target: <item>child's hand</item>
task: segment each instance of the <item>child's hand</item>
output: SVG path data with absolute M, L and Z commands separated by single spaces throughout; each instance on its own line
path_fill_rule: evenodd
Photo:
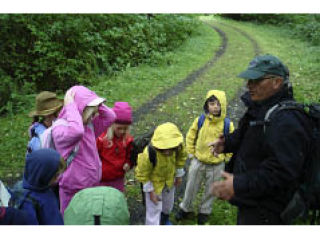
M 68 90 L 65 95 L 64 100 L 64 105 L 66 105 L 73 102 L 74 100 L 75 92 L 71 91 L 73 90 Z
M 150 192 L 150 200 L 156 205 L 159 203 L 157 202 L 161 199 L 155 194 L 154 190 L 153 192 Z
M 130 165 L 127 163 L 126 162 L 123 166 L 123 170 L 126 172 L 130 170 Z
M 174 186 L 175 184 L 175 186 L 179 186 L 182 182 L 182 177 L 176 177 L 175 180 Z
M 208 145 L 211 149 L 211 153 L 214 154 L 215 157 L 219 157 L 217 156 L 224 151 L 224 149 L 225 139 L 223 135 L 220 135 L 218 139 L 217 140 L 213 142 L 208 144 Z

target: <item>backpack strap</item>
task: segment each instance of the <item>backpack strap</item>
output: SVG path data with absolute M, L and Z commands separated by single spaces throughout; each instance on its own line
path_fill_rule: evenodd
M 201 114 L 199 118 L 198 119 L 198 125 L 197 123 L 198 127 L 198 133 L 199 131 L 202 127 L 205 120 L 205 116 L 206 118 L 205 114 Z
M 94 215 L 94 225 L 101 225 L 100 216 L 98 215 Z
M 18 209 L 21 209 L 23 204 L 27 201 L 31 202 L 32 205 L 36 213 L 36 217 L 39 223 L 40 216 L 40 212 L 41 208 L 39 203 L 38 202 L 34 197 L 30 196 L 31 191 L 29 189 L 25 194 L 23 198 L 19 204 Z
M 230 128 L 230 123 L 231 121 L 227 116 L 224 120 L 224 127 L 223 132 L 224 136 L 228 134 L 229 134 Z
M 154 147 L 150 146 L 152 145 L 150 144 L 149 143 L 148 148 L 149 159 L 153 166 L 154 168 L 156 165 L 156 160 L 157 162 L 156 155 L 156 149 L 155 151 Z
M 286 100 L 288 101 L 283 101 L 273 106 L 266 112 L 265 117 L 263 123 L 263 128 L 264 134 L 266 131 L 266 126 L 270 125 L 272 117 L 277 113 L 284 110 L 295 110 L 305 114 L 304 105 L 303 105 L 291 100 Z
M 206 116 L 205 114 L 201 114 L 198 119 L 197 127 L 198 125 L 198 127 L 195 138 L 194 143 L 195 145 L 197 142 L 199 132 L 203 125 L 205 120 Z

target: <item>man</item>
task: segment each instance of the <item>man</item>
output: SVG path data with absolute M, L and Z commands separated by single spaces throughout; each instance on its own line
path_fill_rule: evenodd
M 230 152 L 234 154 L 231 160 L 233 173 L 223 172 L 223 181 L 213 183 L 211 187 L 212 193 L 220 199 L 227 200 L 238 207 L 238 213 L 237 224 L 285 224 L 280 216 L 288 204 L 297 188 L 302 173 L 309 142 L 309 133 L 307 119 L 299 111 L 280 111 L 273 119 L 269 125 L 264 122 L 266 112 L 276 104 L 285 100 L 293 100 L 292 91 L 289 81 L 289 73 L 287 67 L 277 58 L 271 55 L 265 55 L 254 58 L 250 63 L 247 70 L 241 73 L 239 77 L 246 79 L 248 91 L 241 98 L 248 108 L 239 123 L 239 127 L 233 133 L 226 136 L 222 136 L 214 142 L 209 144 L 212 148 L 212 153 L 217 154 Z

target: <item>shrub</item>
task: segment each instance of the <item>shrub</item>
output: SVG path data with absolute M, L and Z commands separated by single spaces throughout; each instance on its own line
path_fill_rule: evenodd
M 141 63 L 151 61 L 156 62 L 160 55 L 176 48 L 188 37 L 195 32 L 198 22 L 195 18 L 189 15 L 177 15 L 161 14 L 157 15 L 135 14 L 1 14 L 0 19 L 0 68 L 1 90 L 8 89 L 3 95 L 2 91 L 0 101 L 1 106 L 0 113 L 7 109 L 6 105 L 13 97 L 26 92 L 21 90 L 26 87 L 32 92 L 38 92 L 42 90 L 49 90 L 54 91 L 58 89 L 65 90 L 76 84 L 85 84 L 90 85 L 99 74 L 105 74 L 110 75 L 131 66 L 136 66 Z
M 291 31 L 287 31 L 293 35 L 310 42 L 315 45 L 320 45 L 320 14 L 220 14 L 225 17 L 240 21 L 250 21 L 258 23 L 277 25 L 282 26 L 286 26 Z

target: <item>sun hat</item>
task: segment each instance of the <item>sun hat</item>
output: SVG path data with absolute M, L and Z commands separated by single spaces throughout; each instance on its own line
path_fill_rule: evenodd
M 47 116 L 52 114 L 56 112 L 62 108 L 63 106 L 63 101 L 62 99 L 58 99 L 55 93 L 47 91 L 43 91 L 37 95 L 36 98 L 36 106 L 35 110 L 31 111 L 29 114 L 30 117 L 39 116 Z

